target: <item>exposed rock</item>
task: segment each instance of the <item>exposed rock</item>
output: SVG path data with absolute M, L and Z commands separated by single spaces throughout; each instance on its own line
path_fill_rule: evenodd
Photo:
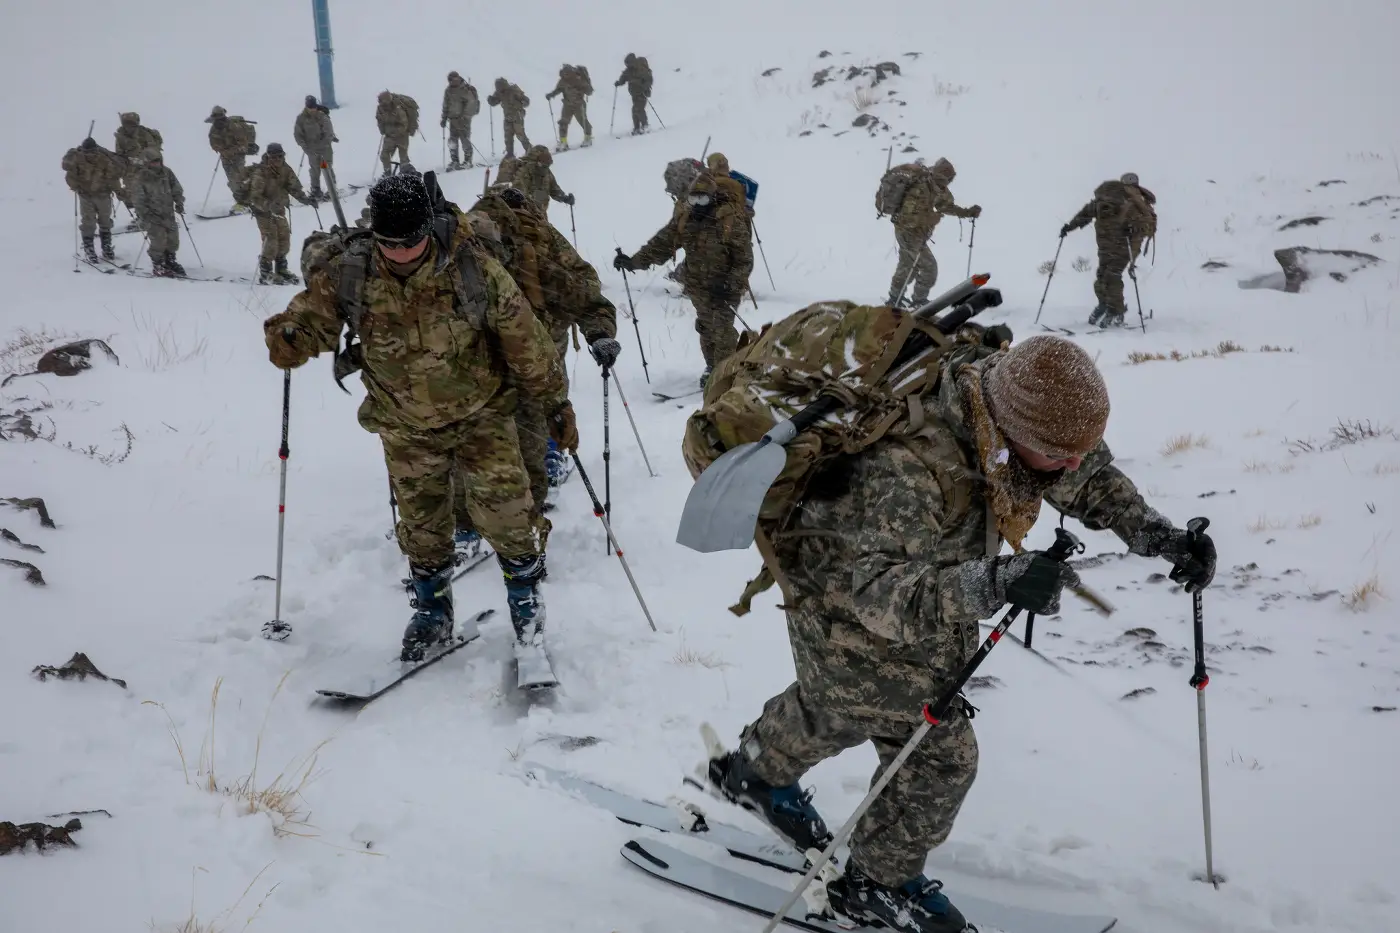
M 1392 195 L 1379 195 L 1357 202 L 1357 206 L 1368 206 L 1372 204 L 1380 203 L 1395 200 L 1400 200 L 1400 196 Z
M 972 691 L 986 689 L 995 689 L 1003 686 L 1003 681 L 994 676 L 986 675 L 980 675 L 969 678 L 966 687 L 968 691 Z
M 93 346 L 103 351 L 110 361 L 119 363 L 119 359 L 105 341 L 95 338 L 65 344 L 47 351 L 37 362 L 35 372 L 64 376 L 73 376 L 92 367 L 91 351 Z
M 35 586 L 45 586 L 46 582 L 43 577 L 41 571 L 31 563 L 5 558 L 0 558 L 0 565 L 11 566 L 25 571 L 26 581 Z
M 1373 712 L 1392 712 L 1397 710 L 1397 707 L 1391 706 L 1382 706 L 1376 705 L 1371 708 Z
M 908 57 L 916 60 L 922 56 L 923 52 L 908 52 L 902 53 L 904 57 Z
M 38 513 L 41 525 L 48 528 L 56 528 L 43 499 L 38 497 L 22 499 L 16 498 L 0 498 L 0 503 L 5 503 L 19 510 L 33 510 Z
M 1153 639 L 1158 635 L 1153 629 L 1145 627 L 1138 627 L 1124 631 L 1124 635 L 1127 636 L 1145 639 Z
M 828 50 L 823 50 L 818 53 L 817 58 L 825 58 L 829 57 L 833 54 Z
M 909 153 L 918 152 L 917 148 L 911 144 L 909 144 L 899 151 L 902 153 Z
M 1120 697 L 1121 700 L 1130 700 L 1152 695 L 1157 692 L 1154 687 L 1150 687 L 1139 688 L 1129 692 Z
M 1280 232 L 1306 226 L 1316 226 L 1330 218 L 1317 215 L 1311 215 L 1290 221 L 1282 225 L 1279 229 Z
M 76 652 L 62 668 L 44 665 L 36 666 L 31 673 L 42 682 L 50 675 L 62 680 L 76 679 L 85 680 L 90 676 L 100 680 L 112 682 L 123 688 L 127 686 L 125 680 L 109 677 L 98 670 L 84 653 Z
M 1221 494 L 1230 495 L 1236 494 L 1236 490 L 1232 489 L 1223 493 L 1214 490 L 1199 494 L 1198 494 L 1197 498 L 1210 498 Z
M 1202 265 L 1201 268 L 1207 270 L 1212 270 L 1228 268 L 1228 263 L 1221 261 L 1213 260 L 1209 260 Z
M 782 70 L 782 67 L 776 67 L 765 70 L 761 74 L 765 77 L 769 77 Z
M 804 130 L 799 133 L 799 137 L 804 137 L 812 135 L 812 130 Z
M 52 845 L 76 847 L 76 843 L 70 834 L 82 829 L 81 821 L 75 817 L 62 826 L 50 826 L 39 822 L 19 824 L 0 820 L 0 856 L 16 851 L 22 852 L 28 843 L 32 843 L 39 852 Z
M 1325 180 L 1318 183 L 1318 187 L 1325 187 L 1338 184 L 1346 184 L 1346 181 L 1341 179 L 1328 179 L 1330 180 Z
M 23 550 L 39 553 L 45 553 L 42 547 L 24 542 L 15 534 L 9 530 L 4 528 L 0 528 L 0 540 L 6 541 Z
M 878 122 L 878 118 L 871 114 L 866 113 L 858 115 L 853 121 L 852 125 L 856 127 L 865 127 L 872 123 Z
M 811 85 L 815 88 L 820 87 L 827 83 L 831 80 L 830 75 L 832 68 L 830 66 L 814 72 Z M 831 53 L 824 53 L 822 57 Z
M 1380 258 L 1367 253 L 1351 250 L 1324 250 L 1301 246 L 1278 249 L 1274 254 L 1282 269 L 1285 277 L 1284 292 L 1299 293 L 1304 283 L 1324 273 L 1337 281 L 1344 282 L 1353 273 L 1381 262 Z

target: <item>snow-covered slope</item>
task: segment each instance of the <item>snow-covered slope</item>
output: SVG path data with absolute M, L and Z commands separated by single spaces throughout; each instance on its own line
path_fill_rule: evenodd
M 429 142 L 413 142 L 419 167 L 441 164 L 432 124 L 445 72 L 458 69 L 484 89 L 501 73 L 531 94 L 531 139 L 553 141 L 543 97 L 563 60 L 590 66 L 596 146 L 556 157 L 560 185 L 578 194 L 578 242 L 619 306 L 627 300 L 608 262 L 616 245 L 632 252 L 668 217 L 662 165 L 710 144 L 762 184 L 757 219 L 777 290 L 757 270 L 755 326 L 821 298 L 883 298 L 894 262 L 893 239 L 871 204 L 891 134 L 851 126 L 868 112 L 924 155 L 957 163 L 956 197 L 984 207 L 974 259 L 1008 298 L 993 318 L 1029 335 L 1060 226 L 1104 178 L 1135 170 L 1161 200 L 1158 258 L 1139 275 L 1148 330 L 1084 335 L 1114 393 L 1109 443 L 1154 503 L 1178 522 L 1208 514 L 1223 562 L 1206 602 L 1218 891 L 1190 879 L 1202 866 L 1188 598 L 1149 576 L 1165 566 L 1112 556 L 1085 572 L 1120 608 L 1108 621 L 1072 605 L 1035 636 L 1058 670 L 1005 643 L 985 666 L 994 683 L 977 691 L 982 770 L 949 844 L 930 865 L 980 894 L 1120 915 L 1125 931 L 1379 930 L 1400 927 L 1400 807 L 1394 799 L 1400 695 L 1394 530 L 1400 495 L 1400 382 L 1394 374 L 1400 171 L 1395 162 L 1398 10 L 1379 0 L 1282 12 L 1275 3 L 962 3 L 713 2 L 686 10 L 632 0 L 566 5 L 529 0 L 477 10 L 432 0 L 402 11 L 361 0 L 334 6 L 341 180 L 364 181 L 374 158 L 374 93 L 386 86 L 419 98 Z M 310 703 L 318 678 L 343 652 L 396 643 L 407 616 L 378 440 L 360 430 L 324 359 L 294 373 L 284 611 L 297 635 L 280 645 L 256 637 L 272 610 L 274 559 L 281 378 L 266 361 L 260 324 L 293 290 L 72 273 L 72 203 L 57 163 L 94 117 L 105 144 L 124 109 L 164 132 L 167 160 L 198 207 L 214 166 L 202 121 L 214 103 L 259 121 L 259 142 L 287 142 L 302 95 L 317 92 L 308 11 L 262 0 L 231 6 L 78 3 L 8 9 L 0 41 L 3 308 L 0 369 L 32 366 L 25 338 L 104 337 L 121 360 L 73 378 L 23 377 L 0 389 L 0 414 L 31 408 L 44 440 L 0 440 L 0 497 L 44 497 L 58 528 L 0 505 L 0 524 L 45 554 L 0 541 L 0 557 L 35 563 L 47 587 L 0 567 L 0 821 L 91 809 L 76 850 L 0 860 L 0 911 L 15 930 L 174 930 L 192 914 L 218 928 L 379 930 L 546 929 L 708 931 L 753 920 L 645 879 L 615 856 L 628 829 L 571 798 L 524 783 L 521 762 L 542 761 L 627 789 L 664 798 L 700 756 L 699 722 L 732 737 L 792 675 L 775 593 L 742 619 L 725 611 L 759 565 L 756 553 L 699 556 L 672 543 L 689 478 L 678 451 L 686 410 L 652 401 L 627 322 L 619 373 L 659 478 L 649 478 L 615 398 L 611 430 L 614 523 L 662 631 L 650 633 L 575 479 L 555 514 L 548 593 L 553 658 L 564 683 L 551 702 L 528 706 L 509 682 L 505 623 L 496 620 L 479 642 L 358 714 Z M 690 309 L 654 270 L 632 279 L 653 384 L 693 379 L 700 367 Z M 1237 284 L 1278 270 L 1271 251 L 1289 245 L 1364 250 L 1385 261 L 1340 283 L 1323 278 L 1294 295 Z M 628 50 L 649 56 L 664 132 L 610 139 L 608 87 Z M 1079 330 L 1092 302 L 1092 238 L 1086 230 L 1067 239 L 1040 321 Z M 867 747 L 820 766 L 809 776 L 826 817 L 836 824 L 861 797 L 875 758 Z M 193 226 L 208 271 L 248 276 L 258 247 L 252 222 L 239 218 Z M 597 370 L 585 356 L 574 381 L 586 467 L 603 482 Z M 37 681 L 28 672 L 78 651 L 126 684 Z M 291 814 L 250 814 L 229 788 L 298 785 Z M 862 110 L 844 68 L 890 60 L 902 67 Z M 968 241 L 950 219 L 936 237 L 944 287 L 962 277 Z M 483 569 L 457 587 L 459 607 L 505 607 L 495 573 Z M 448 194 L 465 206 L 482 183 L 480 169 L 448 177 Z M 1368 422 L 1381 435 L 1353 443 L 1332 433 L 1338 422 Z M 1086 534 L 1090 555 L 1123 550 L 1111 536 Z M 293 242 L 316 228 L 312 211 L 296 209 Z M 187 237 L 179 258 L 201 271 Z M 118 238 L 124 262 L 140 241 Z

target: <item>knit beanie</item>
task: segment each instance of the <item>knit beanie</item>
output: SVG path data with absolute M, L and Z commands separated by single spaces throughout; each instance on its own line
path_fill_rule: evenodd
M 1091 357 L 1078 345 L 1059 336 L 1035 335 L 1009 349 L 986 376 L 985 388 L 993 419 L 1006 437 L 1044 456 L 1059 459 L 1085 455 L 1101 441 L 1111 409 L 1106 385 Z
M 432 225 L 432 206 L 421 175 L 402 173 L 384 177 L 373 186 L 367 199 L 371 217 L 371 230 L 381 237 L 405 241 L 426 236 Z

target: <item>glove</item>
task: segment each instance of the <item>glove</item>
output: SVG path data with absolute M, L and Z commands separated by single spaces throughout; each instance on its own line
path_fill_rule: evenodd
M 268 319 L 264 324 L 265 342 L 268 348 L 270 361 L 280 369 L 293 369 L 303 364 L 314 354 L 307 351 L 302 345 L 305 341 L 305 332 L 295 325 L 287 312 L 283 312 Z
M 1060 238 L 1066 237 L 1071 230 L 1069 225 L 1067 223 L 1061 227 L 1059 234 Z
M 981 216 L 982 208 L 978 205 L 973 205 L 969 210 L 971 218 L 975 219 Z
M 574 411 L 570 402 L 566 401 L 549 419 L 549 431 L 550 437 L 561 450 L 576 451 L 579 444 L 579 435 L 577 429 Z
M 616 254 L 613 263 L 614 269 L 620 271 L 635 271 L 635 267 L 631 258 L 625 254 L 619 249 Z
M 620 354 L 621 346 L 616 339 L 608 337 L 600 337 L 589 342 L 589 352 L 601 368 L 608 369 L 612 367 Z
M 447 125 L 447 120 L 445 117 L 440 120 L 440 127 L 444 129 Z
M 622 79 L 617 80 L 619 81 L 615 81 L 614 85 L 615 87 L 619 87 L 626 82 Z
M 720 280 L 711 284 L 707 290 L 708 295 L 713 302 L 727 306 L 733 303 L 732 292 L 728 282 L 724 280 Z M 740 300 L 742 301 L 742 291 Z
M 303 196 L 298 198 L 299 203 L 305 206 L 313 206 L 315 202 L 314 202 L 308 197 Z
M 260 148 L 256 142 L 248 143 L 246 151 L 248 155 L 254 155 L 258 153 Z
M 1044 552 L 1025 552 L 1021 554 L 973 559 L 940 571 L 938 582 L 942 601 L 952 621 L 971 621 L 989 618 L 1008 602 L 1029 612 L 1052 615 L 1058 612 L 1060 592 L 1065 586 L 1079 586 L 1079 576 L 1068 565 L 1045 556 Z
M 174 204 L 174 209 L 176 213 L 183 216 L 185 212 L 183 202 Z
M 1204 589 L 1212 582 L 1217 562 L 1217 552 L 1212 539 L 1203 531 L 1209 523 L 1206 519 L 1193 519 L 1186 530 L 1177 528 L 1155 510 L 1149 509 L 1144 526 L 1128 541 L 1130 553 L 1148 557 L 1161 557 L 1171 562 L 1174 567 L 1169 578 L 1183 585 L 1188 592 L 1195 593 Z
M 338 143 L 339 141 L 338 137 L 334 136 L 333 135 L 331 139 L 332 143 Z
M 565 195 L 563 202 L 564 203 L 569 206 L 573 206 L 575 203 L 575 198 L 574 194 L 570 193 Z

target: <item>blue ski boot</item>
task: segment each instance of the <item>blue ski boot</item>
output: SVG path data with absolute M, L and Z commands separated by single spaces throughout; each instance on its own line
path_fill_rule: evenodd
M 545 607 L 539 591 L 539 585 L 545 573 L 545 559 L 543 555 L 531 555 L 519 558 L 498 558 L 505 580 L 509 613 L 518 643 L 527 644 L 534 641 L 536 635 L 542 633 L 545 621 Z
M 545 464 L 549 485 L 556 488 L 561 486 L 566 482 L 572 471 L 572 464 L 565 452 L 559 450 L 553 439 L 549 439 L 545 459 Z
M 1106 305 L 1098 304 L 1092 311 L 1088 319 L 1088 323 L 1092 326 L 1100 326 L 1102 321 L 1110 312 Z
M 409 603 L 416 610 L 404 633 L 402 644 L 401 661 L 408 662 L 422 661 L 429 646 L 446 642 L 453 636 L 454 618 L 451 578 L 453 564 L 449 564 L 436 570 L 427 570 L 417 567 L 412 568 L 412 596 Z
M 483 539 L 479 532 L 473 529 L 455 531 L 454 536 L 455 565 L 459 568 L 470 568 L 493 554 L 492 546 Z
M 812 794 L 795 783 L 779 787 L 769 784 L 758 777 L 748 759 L 741 750 L 734 750 L 708 760 L 707 777 L 711 787 L 727 800 L 755 814 L 789 842 L 801 853 L 813 848 L 824 850 L 833 838 L 824 821 L 811 802 Z
M 896 887 L 883 885 L 869 877 L 849 859 L 843 875 L 826 886 L 831 909 L 856 924 L 875 927 L 880 926 L 909 933 L 961 933 L 970 927 L 961 913 L 941 892 L 942 883 L 920 875 Z

